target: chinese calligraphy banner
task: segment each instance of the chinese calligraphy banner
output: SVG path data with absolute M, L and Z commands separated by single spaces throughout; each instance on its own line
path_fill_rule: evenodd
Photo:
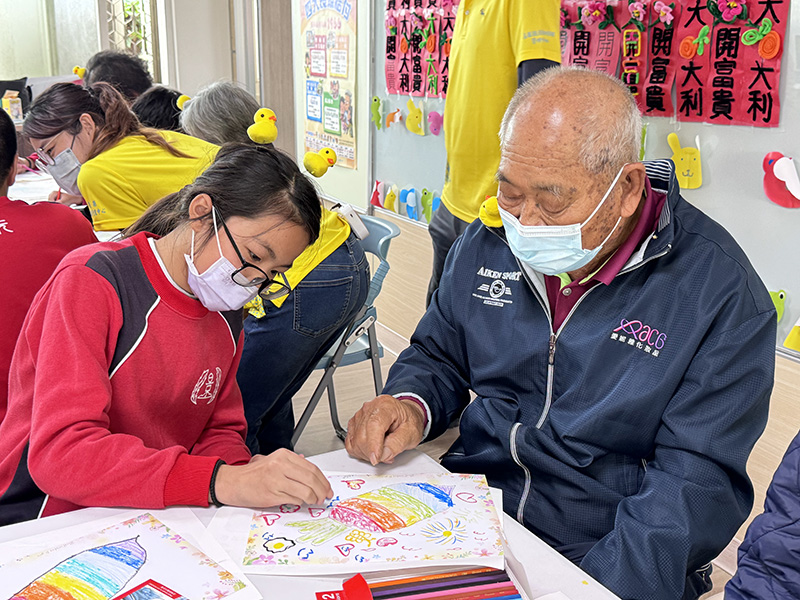
M 562 57 L 564 64 L 579 65 L 616 75 L 629 87 L 644 116 L 676 117 L 679 121 L 774 127 L 779 125 L 780 101 L 778 91 L 790 0 L 562 0 Z
M 445 98 L 448 86 L 450 49 L 459 0 L 387 0 L 385 16 L 386 39 L 385 54 L 385 72 L 388 94 L 406 94 L 418 97 Z
M 306 121 L 304 145 L 306 151 L 316 151 L 324 147 L 331 147 L 337 154 L 337 166 L 356 169 L 355 112 L 356 69 L 356 0 L 301 0 L 301 28 L 305 54 L 305 103 Z

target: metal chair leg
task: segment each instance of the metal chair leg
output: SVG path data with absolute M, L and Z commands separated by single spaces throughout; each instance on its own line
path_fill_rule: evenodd
M 347 430 L 342 427 L 339 420 L 334 389 L 333 379 L 332 378 L 328 384 L 327 389 L 331 419 L 336 435 L 343 443 L 347 435 Z
M 376 331 L 374 324 L 368 328 L 368 335 L 374 382 L 375 386 L 376 396 L 380 395 L 383 387 L 381 367 L 380 366 L 380 357 Z

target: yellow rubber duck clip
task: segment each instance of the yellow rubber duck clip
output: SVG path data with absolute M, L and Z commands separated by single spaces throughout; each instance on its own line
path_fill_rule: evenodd
M 274 142 L 278 134 L 277 125 L 276 127 L 277 118 L 274 112 L 267 108 L 261 108 L 254 114 L 254 123 L 248 127 L 247 132 L 249 138 L 254 142 L 260 144 L 269 144 Z
M 308 173 L 318 178 L 324 175 L 337 161 L 337 156 L 334 150 L 328 147 L 324 147 L 317 152 L 309 151 L 304 155 L 303 164 Z
M 177 108 L 181 111 L 183 111 L 185 105 L 185 103 L 192 99 L 187 95 L 183 94 L 177 98 L 176 103 Z
M 482 204 L 479 211 L 479 217 L 482 223 L 488 227 L 498 228 L 503 226 L 502 220 L 500 216 L 497 198 L 495 195 L 486 199 Z

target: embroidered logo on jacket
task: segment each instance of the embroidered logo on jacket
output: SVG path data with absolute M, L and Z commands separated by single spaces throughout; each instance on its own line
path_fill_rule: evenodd
M 621 319 L 619 327 L 613 330 L 610 335 L 611 339 L 629 345 L 655 357 L 659 356 L 663 349 L 667 339 L 666 333 L 661 332 L 657 329 L 643 323 L 639 320 L 627 320 L 625 318 Z
M 482 266 L 477 272 L 477 275 L 483 277 L 493 280 L 489 282 L 479 282 L 476 292 L 473 292 L 472 296 L 483 301 L 483 304 L 502 307 L 507 304 L 511 304 L 514 302 L 506 297 L 512 295 L 512 290 L 509 284 L 512 281 L 519 281 L 521 277 L 521 271 L 509 272 L 504 272 L 492 270 Z
M 207 369 L 202 373 L 195 386 L 191 395 L 191 400 L 194 405 L 198 404 L 198 401 L 205 401 L 205 404 L 210 404 L 216 397 L 221 383 L 222 373 L 220 368 L 216 367 L 214 371 Z

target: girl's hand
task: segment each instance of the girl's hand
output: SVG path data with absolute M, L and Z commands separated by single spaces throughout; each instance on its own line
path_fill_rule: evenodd
M 285 504 L 322 504 L 333 495 L 329 482 L 315 465 L 290 450 L 280 449 L 267 456 L 255 455 L 247 465 L 233 466 L 223 465 L 219 468 L 215 484 L 215 496 L 221 504 L 253 508 L 263 508 Z

